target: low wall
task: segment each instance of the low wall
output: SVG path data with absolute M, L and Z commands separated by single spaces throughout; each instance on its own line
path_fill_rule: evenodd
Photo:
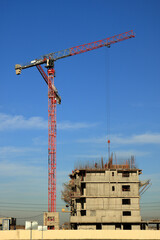
M 29 230 L 12 230 L 8 231 L 0 231 L 0 240 L 27 240 L 34 239 L 38 240 L 42 239 L 49 240 L 53 239 L 54 240 L 85 240 L 110 240 L 108 239 L 117 240 L 147 240 L 145 239 L 153 240 L 160 239 L 160 231 L 156 230 L 52 230 L 44 231 L 42 237 L 42 232 L 37 230 L 32 230 L 32 237 L 31 235 L 31 231 Z

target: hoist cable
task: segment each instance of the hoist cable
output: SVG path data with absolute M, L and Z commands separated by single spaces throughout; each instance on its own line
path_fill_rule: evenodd
M 108 158 L 110 158 L 110 53 L 108 48 L 106 48 L 105 51 L 105 74 L 106 90 L 106 115 L 107 113 L 106 119 L 107 117 L 106 121 L 107 127 L 106 125 L 107 135 L 108 153 Z

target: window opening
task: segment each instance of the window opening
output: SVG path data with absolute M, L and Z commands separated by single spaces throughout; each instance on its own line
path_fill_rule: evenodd
M 122 199 L 122 205 L 130 205 L 131 203 L 130 199 Z
M 84 203 L 86 203 L 86 199 L 84 198 L 82 198 L 81 201 L 81 208 L 84 209 Z
M 86 216 L 86 210 L 81 210 L 80 213 L 81 211 L 81 216 Z
M 97 223 L 96 226 L 97 231 L 98 230 L 102 229 L 101 223 Z
M 131 211 L 123 211 L 123 216 L 131 216 Z
M 115 230 L 118 229 L 116 230 L 120 229 L 119 230 L 121 229 L 121 224 L 119 223 L 117 224 L 115 224 Z
M 55 221 L 54 217 L 48 217 L 48 221 Z
M 131 224 L 128 223 L 126 224 L 123 225 L 123 230 L 131 230 Z
M 130 185 L 122 185 L 122 191 L 130 191 Z
M 124 171 L 123 173 L 122 171 L 122 177 L 129 177 L 129 172 L 128 171 Z
M 84 195 L 84 190 L 86 187 L 86 183 L 81 183 L 81 194 Z

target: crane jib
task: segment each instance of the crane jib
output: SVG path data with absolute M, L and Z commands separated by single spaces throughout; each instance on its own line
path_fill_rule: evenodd
M 97 41 L 91 43 L 85 44 L 71 48 L 70 47 L 70 51 L 71 55 L 74 55 L 85 52 L 99 48 L 104 46 L 108 46 L 108 48 L 111 44 L 119 42 L 136 36 L 135 35 L 133 32 L 133 30 L 132 30 L 128 32 L 127 32 L 117 35 L 116 35 L 112 37 Z
M 106 46 L 110 47 L 110 45 L 127 39 L 135 37 L 133 30 L 127 32 L 113 36 L 102 40 L 96 41 L 89 43 L 77 46 L 63 50 L 44 55 L 37 59 L 33 60 L 30 62 L 26 64 L 22 65 L 16 65 L 15 69 L 19 69 L 20 70 L 32 67 L 43 64 L 47 62 L 47 59 L 51 59 L 55 61 L 63 58 L 75 55 L 89 51 Z M 18 70 L 18 74 L 20 74 Z

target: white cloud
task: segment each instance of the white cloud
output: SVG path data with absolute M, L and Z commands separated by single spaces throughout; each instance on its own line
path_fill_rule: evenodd
M 120 144 L 124 145 L 129 144 L 160 144 L 160 133 L 143 133 L 145 134 L 134 135 L 126 137 L 121 135 L 111 135 L 110 140 L 111 138 L 111 142 L 113 142 L 115 144 Z M 105 136 L 102 137 L 94 138 L 85 139 L 81 139 L 77 140 L 78 142 L 83 143 L 101 143 L 99 144 L 107 142 L 107 137 Z
M 35 153 L 39 152 L 37 153 L 41 152 L 41 149 L 37 148 L 22 147 L 8 146 L 3 146 L 5 147 L 0 147 L 0 159 L 5 159 L 13 157 L 16 158 L 14 157 L 23 156 L 29 154 L 33 154 L 35 151 Z
M 41 203 L 44 198 L 47 198 L 47 192 L 48 188 L 47 186 L 48 174 L 47 167 L 45 170 L 43 166 L 40 166 L 28 165 L 21 163 L 13 163 L 10 161 L 2 161 L 4 162 L 0 162 L 0 186 L 2 199 L 6 199 L 4 200 L 7 201 L 7 199 L 13 199 L 17 202 L 21 201 L 20 199 L 25 202 L 26 202 L 26 196 L 29 201 L 33 201 L 39 202 Z M 57 169 L 57 193 L 58 203 L 60 203 L 62 186 L 65 181 L 66 183 L 69 179 L 68 174 L 70 173 L 67 171 L 58 171 Z
M 43 168 L 38 166 L 28 166 L 20 164 L 12 163 L 8 161 L 9 162 L 5 161 L 4 162 L 0 162 L 0 176 L 3 177 L 16 177 L 16 178 L 20 176 L 24 178 L 25 177 L 30 177 L 34 178 L 39 177 L 42 175 L 43 175 Z
M 107 137 L 103 136 L 105 137 L 98 137 L 88 138 L 82 139 L 78 139 L 77 142 L 82 143 L 97 143 L 95 144 L 99 143 L 99 144 L 107 142 Z
M 7 130 L 27 129 L 47 129 L 48 124 L 47 121 L 40 117 L 31 117 L 27 119 L 24 116 L 20 115 L 12 115 L 1 113 L 0 114 L 0 131 Z
M 132 150 L 120 151 L 116 151 L 116 156 L 121 159 L 125 159 L 123 158 L 127 159 L 131 157 L 132 155 L 137 157 L 140 156 L 138 157 L 143 156 L 145 156 L 149 154 L 149 152 L 146 152 L 134 150 L 130 149 Z
M 112 137 L 112 141 L 119 144 L 160 144 L 160 133 L 146 133 L 138 135 L 133 135 L 129 137 L 114 136 Z
M 37 146 L 37 145 L 40 146 L 44 146 L 48 144 L 48 139 L 47 138 L 45 139 L 44 137 L 40 136 L 38 137 L 36 137 L 32 139 L 33 144 Z
M 28 119 L 21 115 L 12 115 L 1 113 L 0 114 L 0 131 L 7 130 L 29 129 L 47 129 L 48 127 L 48 121 L 39 116 L 35 116 L 28 118 Z M 65 121 L 57 124 L 57 129 L 60 130 L 76 130 L 85 128 L 89 128 L 94 127 L 98 125 L 98 123 L 94 123 L 78 122 L 72 123 L 74 122 Z
M 89 123 L 81 122 L 73 123 L 69 122 L 65 121 L 67 122 L 58 123 L 57 128 L 60 130 L 69 130 L 67 129 L 71 130 L 69 129 L 73 130 L 77 129 L 90 128 L 94 127 L 98 125 L 97 123 Z

